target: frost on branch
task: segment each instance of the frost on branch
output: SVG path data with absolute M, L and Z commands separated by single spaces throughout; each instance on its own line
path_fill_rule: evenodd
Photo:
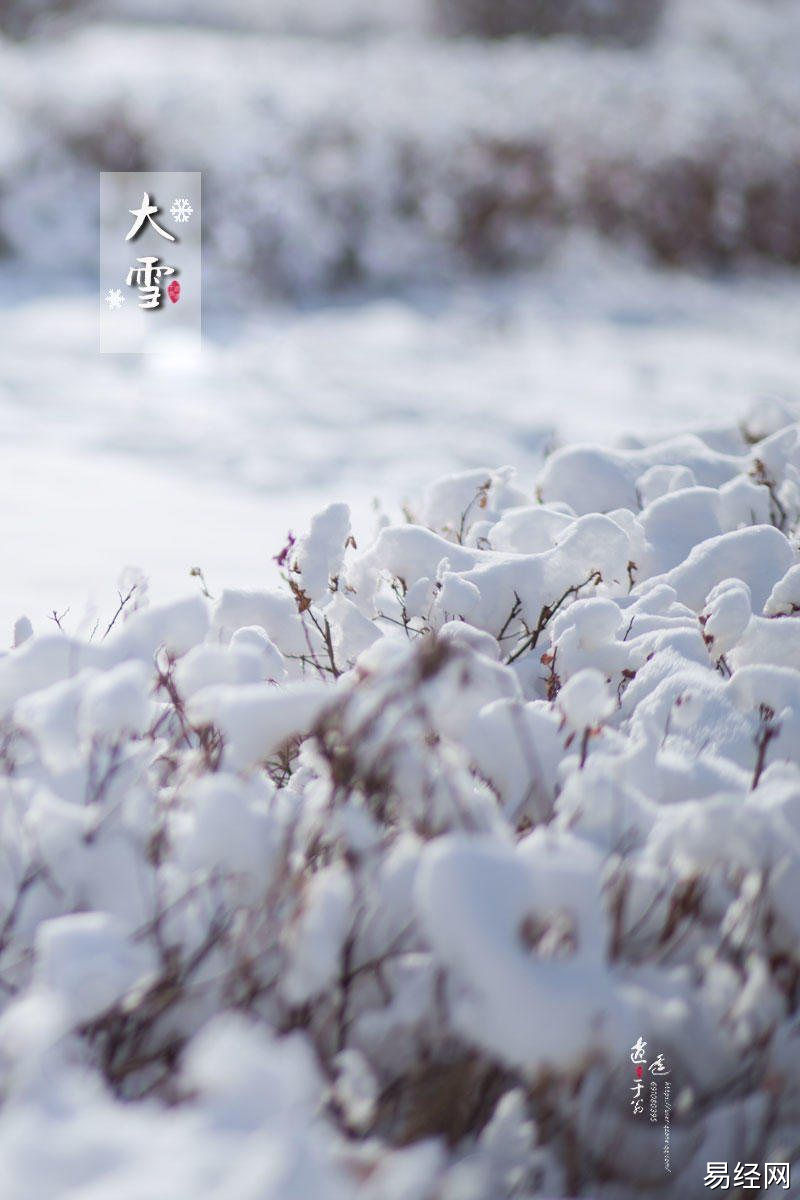
M 694 1195 L 704 1162 L 724 1157 L 730 1129 L 743 1131 L 731 1158 L 778 1161 L 790 1154 L 800 1098 L 800 953 L 800 562 L 800 427 L 774 408 L 737 429 L 623 450 L 570 446 L 548 459 L 532 496 L 517 487 L 510 469 L 469 471 L 432 485 L 414 522 L 384 527 L 370 546 L 355 547 L 346 506 L 332 504 L 278 555 L 282 587 L 147 607 L 126 603 L 89 637 L 21 620 L 0 665 L 0 826 L 0 1144 L 8 1195 L 147 1194 L 286 1200 L 297 1196 L 492 1200 L 567 1194 L 620 1198 Z M 631 1118 L 626 1060 L 640 1034 L 663 1051 L 673 1070 L 672 1175 L 664 1175 L 657 1128 Z

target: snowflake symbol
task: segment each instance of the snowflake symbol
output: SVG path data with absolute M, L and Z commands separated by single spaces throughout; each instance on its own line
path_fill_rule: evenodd
M 108 290 L 105 296 L 105 300 L 109 307 L 109 311 L 114 311 L 120 308 L 124 304 L 125 300 L 121 290 L 117 288 Z
M 170 211 L 171 215 L 176 222 L 181 223 L 187 223 L 194 211 L 188 199 L 186 198 L 174 198 Z

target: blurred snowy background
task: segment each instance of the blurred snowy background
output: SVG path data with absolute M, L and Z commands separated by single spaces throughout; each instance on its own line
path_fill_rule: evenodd
M 51 611 L 69 609 L 71 626 L 114 606 L 114 580 L 128 563 L 143 567 L 161 598 L 187 591 L 191 566 L 202 565 L 210 587 L 263 585 L 288 528 L 297 531 L 323 501 L 346 499 L 366 532 L 375 495 L 396 508 L 439 473 L 467 466 L 514 464 L 525 487 L 554 439 L 613 438 L 730 421 L 756 395 L 795 399 L 800 384 L 800 5 L 791 0 L 299 0 L 42 2 L 0 0 L 0 541 L 3 571 L 0 631 L 25 611 L 40 629 Z M 98 355 L 97 346 L 98 171 L 203 170 L 206 344 L 201 360 Z

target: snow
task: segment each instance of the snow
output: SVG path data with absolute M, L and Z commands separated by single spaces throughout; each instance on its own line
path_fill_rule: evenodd
M 774 587 L 764 606 L 765 616 L 772 617 L 792 614 L 800 605 L 800 567 L 795 566 L 790 569 Z
M 80 1025 L 101 1015 L 151 973 L 155 967 L 155 958 L 146 946 L 138 946 L 129 939 L 131 932 L 106 913 L 76 913 L 41 922 L 35 940 L 36 963 L 32 985 L 52 991 L 66 1007 L 70 1021 Z
M 635 1024 L 623 987 L 612 998 L 603 962 L 608 934 L 599 904 L 601 859 L 586 843 L 573 843 L 567 834 L 555 840 L 542 830 L 530 835 L 515 849 L 475 839 L 448 838 L 428 849 L 420 866 L 417 899 L 425 929 L 436 951 L 451 970 L 452 1022 L 474 1043 L 485 1046 L 507 1063 L 529 1070 L 563 1066 L 564 1046 L 577 1058 L 600 1046 L 608 1052 L 625 1037 L 623 1030 Z M 576 950 L 567 962 L 553 961 L 545 948 L 538 962 L 526 942 L 528 923 L 567 898 Z
M 331 579 L 337 576 L 343 563 L 346 543 L 350 533 L 350 515 L 348 507 L 343 504 L 333 504 L 313 517 L 308 535 L 300 540 L 292 553 L 291 570 L 299 576 L 298 585 L 309 599 L 318 601 L 326 594 Z
M 334 1094 L 337 1101 L 341 1106 L 349 1125 L 357 1131 L 368 1128 L 374 1116 L 378 1097 L 378 1085 L 365 1056 L 355 1049 L 348 1049 L 339 1053 L 334 1060 L 334 1065 L 337 1072 Z
M 567 723 L 576 730 L 584 730 L 598 724 L 611 715 L 615 707 L 613 699 L 608 692 L 603 675 L 594 668 L 586 668 L 579 671 L 571 677 L 559 694 L 559 706 Z
M 750 588 L 753 606 L 758 610 L 762 609 L 772 590 L 794 564 L 794 552 L 786 537 L 778 530 L 768 525 L 754 525 L 709 538 L 693 547 L 685 559 L 670 571 L 653 577 L 641 586 L 646 590 L 664 583 L 673 588 L 679 601 L 698 612 L 713 587 L 734 576 Z
M 352 923 L 353 901 L 353 885 L 348 871 L 338 863 L 315 875 L 304 899 L 304 906 L 295 925 L 288 930 L 289 952 L 287 968 L 281 984 L 281 990 L 292 1005 L 302 1005 L 332 987 L 339 971 L 343 946 Z
M 189 701 L 186 712 L 194 725 L 212 725 L 219 729 L 226 743 L 225 755 L 233 765 L 244 767 L 265 761 L 291 737 L 307 733 L 314 723 L 327 698 L 324 690 L 318 682 L 296 683 L 283 688 L 266 689 L 260 684 L 209 685 L 198 691 Z
M 149 671 L 143 663 L 129 660 L 88 683 L 83 694 L 79 719 L 81 735 L 85 738 L 116 738 L 128 733 L 140 737 L 147 728 L 151 712 L 149 700 Z
M 254 683 L 266 679 L 266 662 L 263 654 L 259 654 L 256 645 L 239 644 L 235 646 L 202 645 L 195 647 L 179 661 L 175 673 L 175 681 L 181 695 L 187 700 L 203 688 L 214 684 L 235 683 Z M 260 632 L 267 647 L 272 645 L 261 630 Z
M 185 870 L 205 874 L 212 859 L 217 870 L 236 878 L 238 885 L 256 904 L 266 890 L 278 849 L 280 829 L 270 811 L 271 791 L 253 784 L 249 789 L 237 788 L 227 776 L 198 779 L 187 791 L 185 806 L 171 816 L 169 830 L 176 858 Z

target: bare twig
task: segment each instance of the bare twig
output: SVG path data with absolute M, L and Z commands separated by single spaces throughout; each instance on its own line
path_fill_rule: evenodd
M 578 595 L 582 588 L 586 587 L 593 583 L 596 587 L 603 580 L 599 571 L 593 570 L 586 580 L 579 584 L 570 586 L 552 605 L 544 605 L 540 612 L 536 627 L 529 635 L 506 660 L 506 664 L 510 665 L 519 658 L 527 651 L 535 648 L 539 638 L 549 622 L 560 609 L 569 597 Z
M 200 567 L 193 567 L 189 572 L 190 577 L 199 579 L 201 587 L 201 591 L 204 597 L 210 600 L 214 599 L 208 588 L 203 571 Z
M 62 622 L 64 618 L 70 610 L 68 606 L 59 616 L 56 609 L 53 609 L 48 618 L 53 621 L 61 632 L 64 633 Z
M 757 754 L 753 777 L 750 790 L 755 790 L 758 786 L 765 767 L 768 747 L 771 741 L 778 736 L 781 727 L 774 721 L 775 711 L 766 704 L 762 704 L 759 709 L 760 725 L 755 741 Z
M 119 602 L 118 607 L 105 630 L 103 636 L 103 640 L 108 636 L 126 606 L 132 598 L 139 584 L 134 583 L 126 594 L 123 596 L 122 592 L 118 592 L 118 598 Z

